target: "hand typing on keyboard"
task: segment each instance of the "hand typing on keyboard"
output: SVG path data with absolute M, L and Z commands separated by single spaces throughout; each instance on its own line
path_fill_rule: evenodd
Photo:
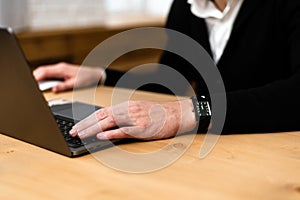
M 169 102 L 134 101 L 129 101 L 116 105 L 98 110 L 88 117 L 75 125 L 74 125 L 69 134 L 74 137 L 78 136 L 81 138 L 85 138 L 95 136 L 100 140 L 126 138 L 136 138 L 146 140 L 166 138 L 174 136 L 178 133 L 181 133 L 193 130 L 197 124 L 193 110 L 193 106 L 190 99 L 185 99 L 185 100 Z
M 78 136 L 72 137 L 69 133 L 69 132 L 75 124 L 75 122 L 74 121 L 70 121 L 70 119 L 64 118 L 60 116 L 55 116 L 57 124 L 61 131 L 64 137 L 64 138 L 68 145 L 69 146 L 74 148 L 89 144 L 90 143 L 96 142 L 96 138 L 95 137 L 91 137 L 87 139 L 83 140 L 81 140 Z

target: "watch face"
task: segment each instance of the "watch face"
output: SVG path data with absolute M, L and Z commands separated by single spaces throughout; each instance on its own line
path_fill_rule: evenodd
M 199 104 L 200 116 L 211 116 L 211 111 L 210 106 L 208 101 L 200 101 Z
M 202 96 L 200 97 L 201 101 L 198 101 L 197 97 L 194 96 L 192 97 L 191 98 L 194 108 L 195 116 L 196 116 L 196 120 L 198 121 L 202 118 L 206 117 L 210 118 L 211 116 L 211 111 L 209 101 L 205 100 L 206 99 Z

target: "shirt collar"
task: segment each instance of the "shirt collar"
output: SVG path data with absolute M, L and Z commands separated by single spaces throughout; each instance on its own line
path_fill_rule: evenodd
M 212 18 L 221 19 L 225 17 L 229 11 L 234 0 L 227 0 L 227 5 L 223 12 L 219 10 L 211 0 L 187 0 L 190 5 L 191 3 L 191 10 L 193 14 L 201 18 Z

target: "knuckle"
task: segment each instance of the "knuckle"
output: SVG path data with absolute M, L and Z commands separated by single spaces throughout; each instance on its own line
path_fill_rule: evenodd
M 97 120 L 98 121 L 99 121 L 107 117 L 107 115 L 105 109 L 106 108 L 102 108 L 102 109 L 96 111 L 95 113 Z
M 128 108 L 128 109 L 130 113 L 141 112 L 139 111 L 143 110 L 143 106 L 137 102 L 135 101 L 130 101 L 128 105 L 129 105 Z
M 64 67 L 66 66 L 66 63 L 62 62 L 60 62 L 55 65 L 57 71 L 60 72 L 64 71 Z

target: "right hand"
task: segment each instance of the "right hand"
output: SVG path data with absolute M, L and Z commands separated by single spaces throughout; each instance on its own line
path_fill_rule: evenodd
M 105 69 L 93 67 L 80 67 L 77 65 L 61 62 L 56 64 L 50 65 L 41 66 L 34 70 L 33 72 L 34 78 L 35 76 L 36 81 L 40 81 L 48 79 L 62 79 L 63 81 L 56 86 L 52 88 L 52 91 L 56 93 L 74 88 L 76 82 L 76 87 L 85 87 L 89 86 L 98 82 L 103 78 L 104 70 Z M 80 76 L 77 76 L 79 72 L 80 72 Z
M 109 107 L 105 107 L 96 111 L 92 114 L 75 125 L 70 132 L 70 135 L 74 137 L 78 136 L 82 139 L 95 136 L 100 140 L 128 138 L 136 138 L 144 140 L 150 140 L 167 138 L 175 136 L 177 134 L 189 132 L 194 129 L 197 125 L 194 109 L 191 99 L 185 99 L 178 101 L 165 102 L 143 101 L 128 101 Z

